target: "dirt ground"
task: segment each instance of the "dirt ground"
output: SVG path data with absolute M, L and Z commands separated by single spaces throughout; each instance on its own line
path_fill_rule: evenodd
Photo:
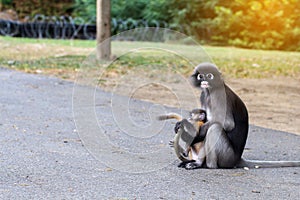
M 283 77 L 282 78 L 270 79 L 233 79 L 228 81 L 228 85 L 232 87 L 245 103 L 249 111 L 250 123 L 256 125 L 268 128 L 285 131 L 293 133 L 300 134 L 300 80 Z
M 300 134 L 300 80 L 284 77 L 279 78 L 261 79 L 238 79 L 234 78 L 228 79 L 225 78 L 225 82 L 238 94 L 245 103 L 248 109 L 250 121 L 250 124 L 277 130 L 285 131 L 297 134 Z M 147 87 L 143 89 L 142 88 L 136 89 L 132 97 L 143 100 L 174 107 L 184 107 L 183 105 L 179 105 L 176 96 L 177 91 L 182 91 L 186 90 L 186 85 L 182 85 L 182 83 L 174 81 L 172 87 L 173 88 L 177 88 L 171 92 L 157 84 L 151 84 Z M 112 91 L 113 86 L 115 87 L 113 91 L 124 95 L 128 95 L 130 94 L 129 90 L 133 90 L 130 86 L 138 85 L 139 78 L 127 78 L 121 85 L 123 86 L 116 90 L 115 84 L 112 83 L 114 79 L 110 77 L 106 83 L 101 87 L 108 91 Z M 190 104 L 188 108 L 196 108 L 195 103 L 187 98 L 181 101 L 185 103 Z M 197 102 L 200 93 L 198 90 L 194 90 Z

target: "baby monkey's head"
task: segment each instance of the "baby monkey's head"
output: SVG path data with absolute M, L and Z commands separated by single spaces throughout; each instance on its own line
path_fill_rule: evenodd
M 193 109 L 190 113 L 190 119 L 196 121 L 201 121 L 206 122 L 207 120 L 206 111 L 202 109 Z

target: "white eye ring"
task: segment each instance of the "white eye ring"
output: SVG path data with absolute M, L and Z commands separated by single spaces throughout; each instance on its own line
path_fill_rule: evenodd
M 212 80 L 214 77 L 215 76 L 211 73 L 208 73 L 206 76 L 207 78 Z
M 204 78 L 204 74 L 198 74 L 197 76 L 197 80 L 200 80 Z

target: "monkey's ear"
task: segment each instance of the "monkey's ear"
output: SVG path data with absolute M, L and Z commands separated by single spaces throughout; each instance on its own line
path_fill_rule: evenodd
M 199 87 L 200 85 L 199 80 L 198 82 L 197 77 L 198 73 L 196 73 L 192 74 L 189 78 L 189 82 L 195 87 Z
M 201 114 L 200 112 L 200 118 L 203 122 L 206 118 L 206 115 L 203 111 Z

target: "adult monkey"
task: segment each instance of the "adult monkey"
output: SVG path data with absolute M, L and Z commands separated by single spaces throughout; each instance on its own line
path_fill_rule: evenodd
M 222 168 L 245 167 L 285 167 L 300 166 L 300 161 L 249 161 L 241 158 L 246 142 L 248 134 L 249 123 L 248 120 L 248 112 L 245 105 L 239 97 L 225 84 L 217 67 L 210 63 L 202 63 L 195 68 L 194 72 L 191 76 L 191 81 L 195 87 L 199 87 L 202 91 L 200 99 L 202 107 L 207 113 L 207 117 L 208 123 L 204 124 L 200 130 L 200 132 L 195 140 L 204 141 L 204 146 L 206 159 L 206 163 L 199 162 L 187 163 L 185 167 L 187 169 L 193 169 L 201 167 L 205 165 L 209 168 Z

